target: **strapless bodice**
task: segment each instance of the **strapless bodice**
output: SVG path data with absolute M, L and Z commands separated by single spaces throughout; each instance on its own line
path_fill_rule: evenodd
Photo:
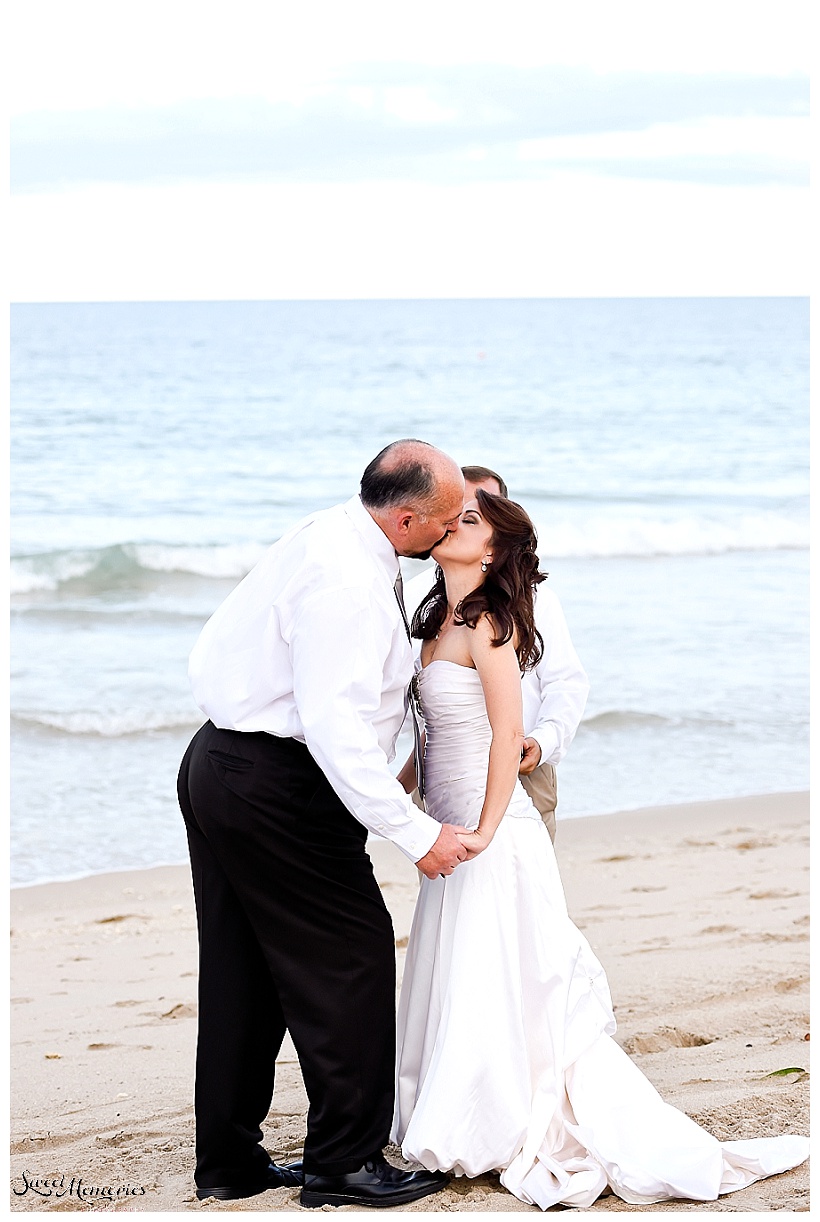
M 442 659 L 438 659 L 417 670 L 414 684 L 425 723 L 426 741 L 424 761 L 425 777 L 425 800 L 428 813 L 439 821 L 472 828 L 477 825 L 484 799 L 492 731 L 488 718 L 481 680 L 476 670 Z M 540 818 L 524 788 L 517 782 L 505 817 Z

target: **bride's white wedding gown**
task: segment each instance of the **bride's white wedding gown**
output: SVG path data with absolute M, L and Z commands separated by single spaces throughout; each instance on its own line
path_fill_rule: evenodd
M 590 1207 L 608 1184 L 620 1198 L 637 1206 L 676 1197 L 707 1201 L 803 1162 L 810 1151 L 807 1137 L 789 1136 L 720 1143 L 661 1097 L 611 1037 L 616 1028 L 606 976 L 583 935 L 570 921 L 550 837 L 524 789 L 518 784 L 490 847 L 445 879 L 423 879 L 409 942 L 398 1016 L 397 1099 L 392 1137 L 406 1158 L 427 1167 L 473 1176 L 495 1169 L 506 1188 L 523 1201 L 546 1208 L 556 1204 Z M 417 675 L 427 730 L 425 765 L 427 810 L 440 822 L 476 827 L 484 797 L 491 733 L 478 672 L 444 660 L 435 660 Z

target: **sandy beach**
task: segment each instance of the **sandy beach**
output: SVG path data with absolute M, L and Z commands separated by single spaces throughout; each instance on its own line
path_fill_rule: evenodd
M 619 1024 L 617 1039 L 666 1098 L 724 1140 L 808 1130 L 808 794 L 786 794 L 676 806 L 561 822 L 556 847 L 571 913 L 607 969 Z M 240 1203 L 197 1202 L 193 1190 L 193 1072 L 196 1029 L 196 931 L 189 871 L 182 866 L 100 875 L 76 881 L 16 889 L 12 894 L 11 1209 L 28 1210 L 101 1208 L 154 1211 L 300 1211 L 297 1190 L 279 1189 Z M 265 1128 L 267 1148 L 279 1161 L 299 1155 L 307 1103 L 294 1050 L 287 1042 L 281 1053 L 276 1094 Z M 805 1166 L 712 1203 L 675 1202 L 651 1208 L 660 1211 L 808 1211 L 810 1174 Z M 417 887 L 416 869 L 391 845 L 378 841 L 371 846 L 376 873 L 394 920 L 400 971 Z M 408 1212 L 530 1211 L 489 1176 L 457 1181 L 439 1195 L 403 1208 Z M 641 1211 L 608 1195 L 587 1212 Z

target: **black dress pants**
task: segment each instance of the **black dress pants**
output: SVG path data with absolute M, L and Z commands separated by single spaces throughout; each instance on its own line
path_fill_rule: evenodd
M 275 1061 L 286 1030 L 290 1031 L 299 1058 L 310 1104 L 303 1162 L 307 1173 L 341 1174 L 355 1169 L 388 1142 L 393 1109 L 395 1041 L 395 960 L 393 927 L 365 849 L 366 829 L 347 811 L 303 743 L 266 734 L 219 730 L 209 722 L 195 735 L 182 762 L 177 789 L 189 840 L 200 944 L 199 1013 L 195 1098 L 198 1187 L 253 1183 L 268 1162 L 260 1131 L 273 1096 Z

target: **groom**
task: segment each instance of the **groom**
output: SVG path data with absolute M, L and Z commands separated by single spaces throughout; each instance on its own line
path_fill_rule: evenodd
M 194 696 L 209 720 L 195 736 L 181 764 L 178 793 L 188 835 L 200 938 L 199 1021 L 195 1101 L 197 1132 L 196 1196 L 238 1200 L 284 1184 L 302 1184 L 302 1205 L 399 1205 L 438 1191 L 448 1180 L 441 1173 L 398 1171 L 383 1160 L 394 1108 L 395 961 L 393 928 L 364 846 L 368 830 L 393 841 L 430 878 L 451 873 L 467 854 L 451 826 L 439 824 L 414 806 L 387 767 L 406 711 L 413 657 L 402 600 L 398 555 L 424 558 L 458 521 L 465 491 L 461 470 L 448 456 L 421 441 L 403 440 L 390 444 L 366 467 L 359 497 L 305 519 L 275 544 L 209 620 L 192 653 L 189 670 Z M 278 1168 L 263 1149 L 261 1127 L 272 1102 L 275 1060 L 287 1029 L 296 1046 L 310 1103 L 303 1163 Z

